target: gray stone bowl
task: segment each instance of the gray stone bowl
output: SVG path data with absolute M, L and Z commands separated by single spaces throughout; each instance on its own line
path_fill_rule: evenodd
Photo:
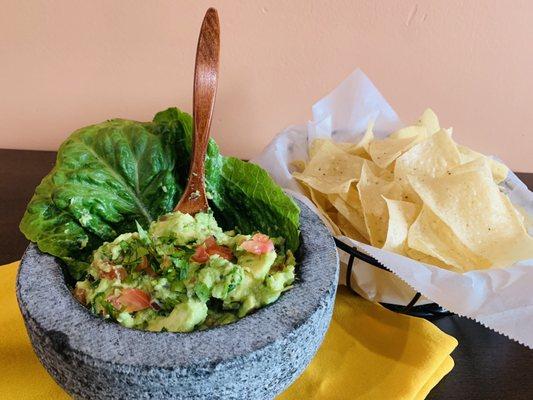
M 334 241 L 320 219 L 301 203 L 301 248 L 298 255 L 298 278 L 292 289 L 282 294 L 278 301 L 232 324 L 204 331 L 189 333 L 155 333 L 129 329 L 95 316 L 73 298 L 66 283 L 60 262 L 50 255 L 41 253 L 34 244 L 30 244 L 23 257 L 17 279 L 17 298 L 35 352 L 43 365 L 60 386 L 74 398 L 95 400 L 102 399 L 272 399 L 286 388 L 301 374 L 316 352 L 330 323 L 338 276 L 338 259 Z

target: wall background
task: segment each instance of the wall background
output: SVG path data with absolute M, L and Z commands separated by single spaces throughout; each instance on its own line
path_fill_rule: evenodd
M 516 170 L 533 172 L 533 40 L 533 2 L 526 0 L 368 1 L 358 0 L 312 1 L 308 0 L 202 1 L 83 1 L 79 0 L 31 1 L 1 0 L 0 29 L 0 148 L 55 149 L 69 133 L 79 127 L 114 117 L 148 120 L 158 111 L 172 105 L 191 111 L 193 64 L 198 31 L 205 10 L 212 5 L 218 7 L 222 27 L 222 64 L 213 134 L 225 153 L 248 158 L 258 153 L 278 131 L 290 124 L 305 123 L 311 116 L 311 105 L 335 86 L 358 66 L 367 73 L 405 122 L 413 121 L 426 106 L 433 107 L 445 126 L 453 126 L 456 140 L 483 152 L 497 155 Z

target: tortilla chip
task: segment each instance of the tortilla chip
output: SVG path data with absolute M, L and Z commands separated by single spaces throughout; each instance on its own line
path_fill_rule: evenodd
M 309 186 L 318 191 L 325 194 L 338 193 L 344 193 L 348 191 L 351 182 L 359 180 L 364 159 L 360 157 L 351 155 L 343 151 L 330 141 L 324 141 L 311 159 L 302 173 L 295 172 L 293 176 L 300 181 L 305 183 Z
M 455 143 L 452 139 L 449 133 L 444 130 L 440 130 L 425 141 L 414 146 L 400 157 L 396 161 L 394 174 L 396 179 L 404 180 L 407 175 L 411 175 L 435 177 L 443 174 L 448 170 L 460 164 L 461 160 L 459 152 Z
M 424 112 L 417 121 L 414 125 L 403 128 L 395 132 L 390 135 L 391 138 L 416 138 L 415 142 L 419 143 L 425 140 L 432 135 L 440 130 L 440 126 L 438 118 L 432 110 L 428 108 Z
M 343 235 L 358 241 L 362 243 L 368 243 L 368 239 L 362 236 L 358 230 L 352 225 L 351 221 L 346 218 L 340 213 L 337 216 L 337 224 Z
M 396 160 L 394 172 L 394 177 L 400 184 L 406 193 L 408 201 L 419 202 L 418 198 L 410 186 L 407 177 L 409 175 L 435 177 L 443 174 L 448 170 L 460 164 L 460 157 L 459 152 L 455 143 L 448 132 L 441 130 L 424 141 L 414 146 Z
M 406 246 L 405 250 L 408 257 L 423 263 L 432 265 L 457 272 L 464 272 L 462 269 L 454 267 L 454 266 L 447 264 L 440 260 L 434 257 L 425 254 L 416 250 L 410 248 Z
M 419 207 L 414 203 L 396 200 L 393 200 L 385 198 L 389 217 L 388 222 L 387 235 L 383 249 L 403 255 L 405 255 L 405 245 L 406 245 L 409 228 L 417 217 Z
M 509 168 L 505 165 L 490 157 L 485 157 L 489 162 L 489 164 L 495 183 L 500 183 L 504 181 L 507 177 L 509 173 Z
M 361 202 L 366 227 L 370 237 L 370 242 L 373 246 L 382 247 L 386 240 L 388 221 L 388 217 L 387 206 L 383 196 L 400 201 L 402 194 L 401 187 L 395 182 L 391 182 L 373 174 L 367 162 L 362 167 L 361 179 L 357 185 L 358 192 Z
M 334 235 L 338 235 L 342 233 L 334 220 L 335 218 L 334 210 L 328 200 L 326 196 L 317 191 L 310 187 L 308 188 L 310 195 L 309 196 L 315 205 L 319 210 L 331 227 Z
M 405 139 L 410 138 L 415 139 L 415 143 L 418 143 L 426 139 L 428 136 L 426 127 L 417 125 L 408 126 L 401 129 L 391 134 L 388 138 L 399 139 Z
M 292 172 L 302 172 L 304 171 L 306 166 L 306 162 L 302 160 L 295 160 L 290 163 L 289 166 L 290 167 Z
M 309 158 L 312 159 L 319 151 L 322 146 L 326 143 L 332 143 L 334 142 L 330 139 L 316 139 L 311 142 L 311 143 L 308 150 Z
M 350 198 L 350 202 L 346 201 L 338 195 L 328 195 L 328 199 L 342 217 L 349 221 L 352 226 L 359 234 L 363 238 L 363 242 L 370 242 L 370 237 L 366 225 L 359 196 L 357 190 L 350 189 Z
M 432 109 L 428 108 L 423 113 L 417 122 L 417 125 L 425 127 L 427 131 L 427 135 L 430 136 L 439 131 L 440 127 L 439 121 L 437 116 Z
M 509 171 L 508 167 L 501 163 L 493 159 L 475 151 L 468 148 L 464 146 L 458 145 L 458 150 L 460 154 L 461 163 L 467 163 L 480 158 L 485 159 L 488 161 L 493 177 L 494 181 L 497 183 L 501 183 L 507 178 Z
M 340 230 L 330 216 L 330 212 L 333 211 L 336 213 L 336 211 L 331 205 L 325 196 L 319 192 L 316 191 L 303 182 L 299 182 L 299 184 L 306 197 L 310 199 L 317 208 L 322 216 L 326 223 L 331 229 L 333 235 L 340 234 Z
M 359 194 L 357 190 L 356 183 L 352 183 L 349 188 L 348 192 L 339 194 L 339 197 L 343 199 L 349 206 L 357 209 L 362 210 L 361 202 L 360 201 Z
M 341 150 L 347 152 L 347 148 L 348 149 L 355 145 L 354 143 L 336 142 L 331 139 L 321 138 L 316 139 L 310 144 L 308 152 L 311 159 L 319 152 L 323 145 L 330 144 L 334 145 Z
M 331 143 L 347 153 L 352 155 L 361 157 L 370 160 L 370 157 L 368 153 L 368 146 L 371 141 L 374 140 L 374 135 L 372 130 L 375 123 L 370 122 L 364 135 L 362 139 L 358 143 L 342 142 L 336 142 L 331 139 L 316 139 L 310 144 L 309 149 L 309 155 L 312 159 L 319 151 L 322 146 L 327 142 Z
M 517 261 L 533 258 L 533 238 L 529 236 L 521 220 L 507 197 L 500 192 L 499 188 L 493 181 L 492 174 L 487 162 L 475 162 L 470 165 L 461 165 L 448 171 L 444 176 L 433 178 L 423 178 L 410 176 L 409 181 L 412 187 L 427 207 L 444 223 L 463 245 L 475 255 L 488 260 L 490 266 L 502 266 L 512 264 Z
M 339 143 L 342 149 L 350 154 L 354 155 L 359 156 L 366 159 L 370 159 L 370 156 L 368 152 L 368 147 L 370 143 L 374 140 L 373 128 L 374 124 L 373 122 L 369 122 L 367 129 L 362 139 L 356 144 L 352 143 Z
M 487 268 L 491 266 L 490 261 L 476 254 L 461 242 L 450 228 L 432 212 L 430 208 L 424 205 L 418 217 L 409 229 L 407 244 L 409 248 L 437 259 L 446 265 L 447 264 L 464 271 Z
M 385 169 L 381 168 L 371 161 L 367 161 L 367 165 L 375 176 L 377 176 L 385 180 L 389 181 L 393 181 L 394 179 L 394 172 L 393 168 L 392 168 L 394 164 L 392 164 L 387 168 Z
M 338 217 L 339 216 L 338 212 L 334 211 L 329 211 L 324 214 L 328 222 L 331 226 L 333 231 L 333 235 L 342 235 L 343 233 L 340 228 L 339 226 Z
M 417 136 L 411 136 L 395 138 L 391 137 L 380 140 L 375 140 L 370 143 L 368 147 L 368 152 L 370 155 L 373 162 L 382 168 L 386 168 L 396 160 L 402 154 L 416 144 Z M 415 129 L 422 129 L 425 133 L 425 128 L 416 127 Z

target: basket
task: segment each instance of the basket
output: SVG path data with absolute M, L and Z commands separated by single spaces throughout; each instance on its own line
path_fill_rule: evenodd
M 421 296 L 421 295 L 418 291 L 406 306 L 386 303 L 380 303 L 386 308 L 396 312 L 413 316 L 429 319 L 435 319 L 454 314 L 435 303 L 420 305 L 416 305 Z M 392 271 L 379 263 L 377 260 L 370 256 L 361 252 L 354 247 L 350 246 L 336 238 L 334 238 L 337 247 L 339 251 L 343 251 L 349 255 L 346 273 L 346 284 L 349 290 L 354 294 L 360 296 L 352 287 L 351 282 L 351 277 L 354 266 L 354 262 L 356 258 L 365 262 L 375 267 L 392 273 Z

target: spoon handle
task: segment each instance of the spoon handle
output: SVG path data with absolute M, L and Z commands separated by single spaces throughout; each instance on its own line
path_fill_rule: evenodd
M 197 46 L 193 93 L 193 112 L 194 130 L 192 158 L 187 185 L 181 198 L 175 209 L 184 213 L 195 214 L 209 209 L 205 189 L 205 159 L 209 137 L 212 116 L 216 95 L 219 64 L 220 36 L 220 31 L 218 15 L 216 9 L 210 7 L 206 13 L 202 25 Z

